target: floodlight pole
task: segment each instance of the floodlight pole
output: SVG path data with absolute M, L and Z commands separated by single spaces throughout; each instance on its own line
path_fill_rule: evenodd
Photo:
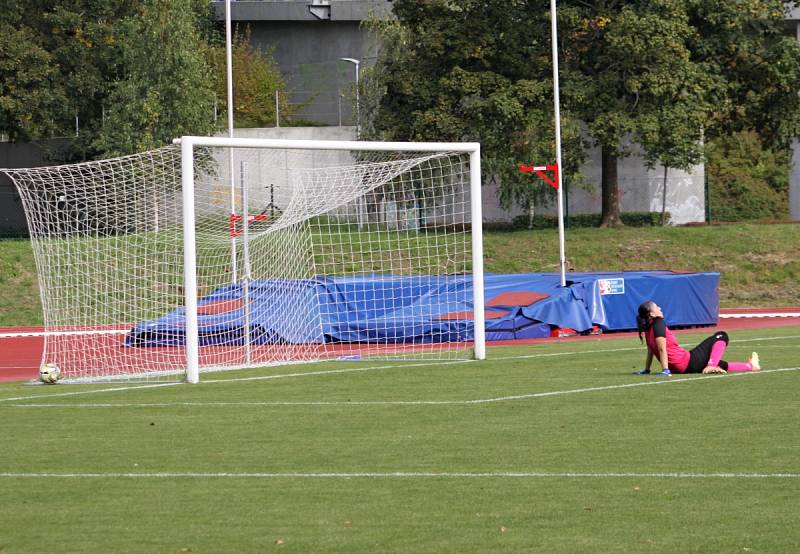
M 359 60 L 352 58 L 339 58 L 340 61 L 344 61 L 352 63 L 355 65 L 355 71 L 356 115 L 356 139 L 358 140 L 360 137 L 360 97 L 359 84 L 360 62 Z
M 550 0 L 551 14 L 551 29 L 553 72 L 555 127 L 556 151 L 556 164 L 558 168 L 557 176 L 557 197 L 559 240 L 559 259 L 561 286 L 566 287 L 566 259 L 565 252 L 564 219 L 562 176 L 563 172 L 561 146 L 561 132 L 559 86 L 557 23 L 556 0 Z
M 233 115 L 234 111 L 233 100 L 232 52 L 231 21 L 231 17 L 230 0 L 225 0 L 226 51 L 227 106 L 227 124 L 229 137 L 233 139 Z M 230 184 L 230 210 L 232 217 L 236 212 L 236 201 L 234 171 L 234 156 L 232 148 L 228 148 Z M 235 284 L 238 280 L 237 271 L 236 236 L 231 236 L 231 282 Z

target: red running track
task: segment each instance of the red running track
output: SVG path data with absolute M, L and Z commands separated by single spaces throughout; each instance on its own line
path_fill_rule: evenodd
M 44 330 L 39 328 L 0 328 L 0 381 L 36 380 L 45 338 L 39 334 Z M 729 331 L 741 329 L 764 329 L 789 326 L 800 326 L 800 308 L 749 308 L 745 309 L 721 309 L 721 320 L 719 326 L 702 327 L 686 330 L 690 332 L 709 334 L 720 328 Z M 493 341 L 488 343 L 488 347 L 540 343 L 558 341 L 595 340 L 600 339 L 623 338 L 637 334 L 625 332 L 600 335 L 537 339 L 529 339 L 514 341 Z M 424 347 L 430 350 L 431 344 Z

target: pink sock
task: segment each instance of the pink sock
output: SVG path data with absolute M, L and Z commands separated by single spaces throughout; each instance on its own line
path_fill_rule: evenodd
M 713 344 L 707 366 L 717 366 L 721 360 L 727 346 L 726 342 L 722 340 L 718 340 Z
M 727 365 L 728 365 L 727 372 L 741 372 L 752 371 L 753 369 L 752 365 L 748 362 L 728 362 Z

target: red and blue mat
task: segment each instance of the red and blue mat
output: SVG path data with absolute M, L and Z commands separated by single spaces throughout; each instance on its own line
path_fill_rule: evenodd
M 294 344 L 352 342 L 375 343 L 431 343 L 472 341 L 474 333 L 471 275 L 429 276 L 368 275 L 353 277 L 318 277 L 310 279 L 268 279 L 251 281 L 248 288 L 251 343 L 257 344 Z M 661 306 L 672 328 L 715 325 L 719 318 L 719 273 L 677 273 L 668 270 L 612 273 L 570 273 L 564 288 L 557 273 L 485 274 L 485 312 L 487 341 L 548 337 L 556 329 L 571 329 L 578 333 L 622 331 L 636 329 L 635 312 L 641 302 L 652 298 Z M 241 344 L 244 340 L 244 315 L 241 285 L 235 284 L 220 288 L 198 301 L 200 345 Z M 159 318 L 135 324 L 125 339 L 125 345 L 134 347 L 177 346 L 185 342 L 185 310 L 180 307 Z

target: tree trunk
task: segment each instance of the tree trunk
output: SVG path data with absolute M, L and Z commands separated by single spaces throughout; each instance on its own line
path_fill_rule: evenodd
M 602 206 L 601 227 L 621 227 L 623 224 L 620 215 L 620 197 L 618 181 L 617 156 L 606 146 L 601 147 L 602 157 L 602 174 L 601 178 L 602 198 Z

